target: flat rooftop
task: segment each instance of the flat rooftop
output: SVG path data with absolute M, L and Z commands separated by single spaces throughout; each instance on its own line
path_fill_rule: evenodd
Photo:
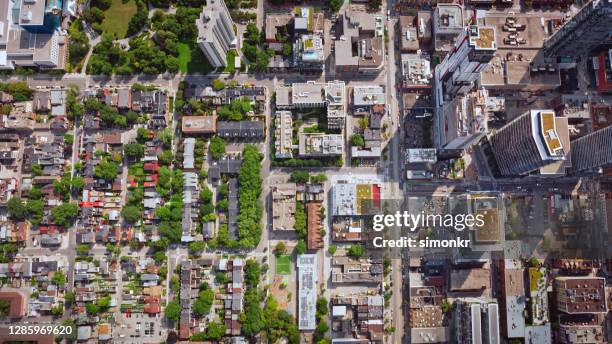
M 558 150 L 562 150 L 561 142 L 558 134 L 556 130 L 555 114 L 551 111 L 539 111 L 540 122 L 541 128 L 540 126 L 541 133 L 544 137 L 547 149 L 550 155 L 555 155 Z
M 499 223 L 499 210 L 491 208 L 487 209 L 480 208 L 475 210 L 476 217 L 482 217 L 485 224 L 481 227 L 476 227 L 475 232 L 475 238 L 476 242 L 496 242 L 500 240 L 500 235 L 501 235 Z
M 185 133 L 212 133 L 216 132 L 216 128 L 217 116 L 184 116 L 182 119 L 182 131 Z
M 434 30 L 436 34 L 441 33 L 446 29 L 463 29 L 463 9 L 460 5 L 447 3 L 441 3 L 435 8 L 434 15 Z
M 292 92 L 291 96 L 292 104 L 303 104 L 324 103 L 325 99 L 324 98 L 323 84 L 307 82 L 308 83 L 296 83 L 292 84 Z
M 491 272 L 489 269 L 481 268 L 474 268 L 470 269 L 453 269 L 450 273 L 450 291 L 483 291 L 491 287 Z
M 21 25 L 42 25 L 44 20 L 45 8 L 45 0 L 25 0 L 27 1 L 22 1 L 19 21 Z
M 469 29 L 469 34 L 470 44 L 474 46 L 478 49 L 487 50 L 493 50 L 496 48 L 495 33 L 495 28 L 493 27 L 471 26 Z
M 555 280 L 555 285 L 558 289 L 557 297 L 559 310 L 569 314 L 578 313 L 602 313 L 607 312 L 606 304 L 605 279 L 597 277 L 557 277 Z
M 540 168 L 540 174 L 557 175 L 564 175 L 567 169 L 572 167 L 571 153 L 571 149 L 568 118 L 566 117 L 555 117 L 556 131 L 559 137 L 564 152 L 565 158 L 564 160 L 559 160 L 547 165 Z

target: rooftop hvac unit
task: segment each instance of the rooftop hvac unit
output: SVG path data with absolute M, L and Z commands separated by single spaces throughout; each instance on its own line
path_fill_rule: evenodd
M 22 20 L 27 21 L 31 21 L 33 16 L 31 11 L 27 11 L 29 12 L 23 13 L 22 18 Z

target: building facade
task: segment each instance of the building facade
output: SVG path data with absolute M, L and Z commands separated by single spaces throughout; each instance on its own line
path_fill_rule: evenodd
M 236 37 L 233 26 L 234 25 L 229 12 L 223 0 L 208 0 L 200 16 L 196 21 L 198 31 L 198 45 L 213 67 L 217 68 L 227 66 L 227 61 L 226 54 L 230 49 L 236 45 Z
M 563 147 L 557 128 L 554 111 L 550 110 L 532 110 L 512 120 L 489 138 L 492 152 L 500 174 L 504 176 L 516 176 L 525 175 L 535 171 L 544 166 L 566 158 L 565 151 L 570 147 Z

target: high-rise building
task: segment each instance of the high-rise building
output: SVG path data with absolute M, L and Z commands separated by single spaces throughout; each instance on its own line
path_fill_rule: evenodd
M 198 44 L 206 57 L 213 67 L 223 67 L 227 65 L 227 61 L 226 57 L 228 50 L 236 45 L 236 37 L 233 26 L 234 25 L 229 12 L 223 0 L 208 0 L 200 16 L 196 21 L 198 31 Z
M 612 0 L 594 0 L 587 3 L 577 14 L 550 37 L 544 44 L 544 54 L 547 56 L 576 56 L 583 52 L 587 53 L 598 45 L 611 42 L 610 33 L 612 30 Z
M 62 12 L 63 1 L 25 0 L 23 1 L 5 1 L 0 4 L 0 69 L 13 69 L 17 67 L 36 67 L 54 69 L 64 69 L 68 44 L 66 35 L 60 27 Z
M 453 99 L 456 94 L 465 94 L 471 90 L 480 73 L 492 59 L 496 50 L 495 31 L 495 27 L 479 26 L 468 26 L 458 37 L 455 43 L 455 47 L 449 52 L 441 63 L 435 68 L 436 92 L 436 100 L 439 107 L 445 102 L 443 101 Z
M 570 147 L 564 147 L 557 127 L 558 123 L 552 110 L 531 110 L 513 120 L 500 129 L 494 134 L 489 139 L 492 152 L 500 174 L 504 176 L 518 176 L 528 174 L 550 164 L 566 159 L 566 152 Z
M 574 173 L 594 170 L 612 165 L 612 145 L 609 144 L 612 142 L 612 126 L 607 127 L 572 141 L 572 171 Z

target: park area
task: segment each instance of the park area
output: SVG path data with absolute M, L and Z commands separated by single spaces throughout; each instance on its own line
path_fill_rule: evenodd
M 102 29 L 104 33 L 107 33 L 119 39 L 127 37 L 128 25 L 131 19 L 137 11 L 137 5 L 135 0 L 111 0 L 111 5 L 104 13 L 104 19 L 101 24 Z
M 286 255 L 280 255 L 276 257 L 276 273 L 279 275 L 289 275 L 291 272 L 291 260 L 290 256 Z

